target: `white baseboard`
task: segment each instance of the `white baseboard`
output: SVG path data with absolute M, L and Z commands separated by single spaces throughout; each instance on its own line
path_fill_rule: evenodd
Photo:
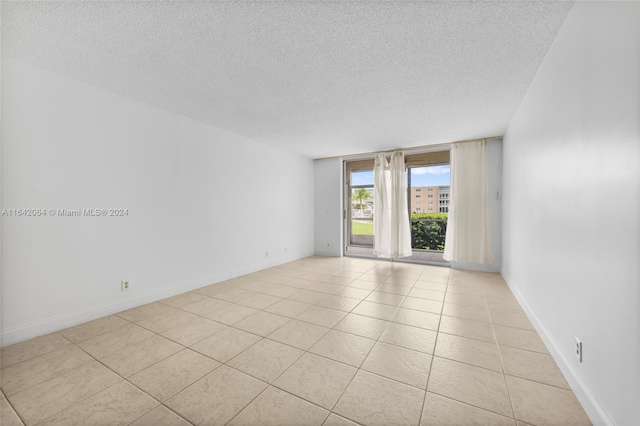
M 216 274 L 187 282 L 167 288 L 150 292 L 123 300 L 119 300 L 98 305 L 72 313 L 52 317 L 0 332 L 0 347 L 6 346 L 93 320 L 119 312 L 186 292 L 233 278 L 299 259 L 301 255 L 292 255 L 228 272 Z M 302 257 L 311 255 L 314 253 L 305 253 Z
M 233 278 L 249 274 L 255 272 L 287 263 L 306 257 L 314 255 L 312 251 L 308 253 L 304 253 L 301 255 L 291 255 L 282 257 L 265 262 L 263 262 L 253 265 L 235 270 L 230 273 Z
M 342 257 L 342 253 L 334 251 L 322 250 L 316 250 L 314 254 L 318 256 L 338 257 Z
M 72 313 L 56 316 L 11 329 L 2 331 L 0 335 L 1 346 L 6 346 L 83 323 L 129 309 L 203 287 L 232 278 L 230 273 L 223 273 L 205 277 L 167 288 L 150 292 L 123 300 L 119 300 L 98 305 Z
M 503 268 L 500 272 L 513 294 L 516 298 L 534 327 L 540 336 L 555 362 L 557 364 L 586 413 L 594 425 L 604 425 L 611 426 L 616 425 L 584 382 L 579 376 L 560 350 L 558 345 L 551 335 L 520 293 L 515 282 Z
M 501 273 L 500 266 L 494 263 L 490 264 L 478 264 L 467 262 L 459 262 L 451 261 L 450 265 L 452 269 L 464 270 L 482 272 Z

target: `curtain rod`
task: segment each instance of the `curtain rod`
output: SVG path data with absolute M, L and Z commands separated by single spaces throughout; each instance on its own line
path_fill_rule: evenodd
M 320 160 L 336 158 L 345 158 L 360 157 L 365 156 L 374 155 L 378 153 L 389 153 L 397 151 L 414 150 L 418 150 L 430 148 L 435 148 L 455 144 L 475 141 L 484 140 L 502 139 L 504 136 L 492 136 L 490 137 L 478 138 L 451 142 L 428 145 L 425 145 L 407 148 L 400 148 L 388 150 L 369 152 L 339 156 L 335 156 L 314 158 L 314 160 Z

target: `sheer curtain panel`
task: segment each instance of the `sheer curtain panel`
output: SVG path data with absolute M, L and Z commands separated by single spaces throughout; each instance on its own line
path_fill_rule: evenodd
M 494 259 L 491 251 L 489 225 L 487 182 L 487 140 L 476 141 L 453 144 L 451 150 L 451 201 L 449 210 L 444 253 L 443 258 L 448 261 L 465 262 L 481 264 L 491 263 Z
M 374 209 L 374 254 L 379 257 L 392 258 L 406 257 L 412 255 L 410 228 L 407 203 L 407 190 L 405 180 L 405 165 L 403 152 L 394 152 L 389 161 L 382 152 L 377 155 L 374 168 L 374 192 L 375 196 Z

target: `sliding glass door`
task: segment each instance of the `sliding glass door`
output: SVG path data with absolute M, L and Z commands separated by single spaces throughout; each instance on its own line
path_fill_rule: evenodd
M 413 255 L 403 260 L 428 263 L 446 263 L 442 258 L 445 238 L 450 198 L 450 172 L 448 151 L 440 151 L 405 155 L 406 168 L 407 200 L 411 230 L 412 247 Z M 364 256 L 373 256 L 374 230 L 373 224 L 375 199 L 373 170 L 374 158 L 364 160 L 348 161 L 344 162 L 344 207 L 345 253 L 349 255 Z
M 347 252 L 349 246 L 354 246 L 366 248 L 373 248 L 373 241 L 374 229 L 373 224 L 374 206 L 375 200 L 373 186 L 373 170 L 362 170 L 360 171 L 352 171 L 347 173 L 347 190 L 346 215 L 348 232 L 347 239 Z
M 444 262 L 442 255 L 444 248 L 450 199 L 450 164 L 409 167 L 408 172 L 408 202 L 411 224 L 413 257 L 422 260 L 434 262 Z

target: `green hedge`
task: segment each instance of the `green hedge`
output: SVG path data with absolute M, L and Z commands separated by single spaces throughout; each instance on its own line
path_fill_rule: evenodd
M 447 222 L 447 214 L 427 214 L 413 215 L 412 213 L 411 229 L 412 247 L 416 249 L 435 250 L 444 250 Z M 424 216 L 439 216 L 437 217 L 422 217 Z
M 411 216 L 412 219 L 425 219 L 440 220 L 444 220 L 446 221 L 448 217 L 448 213 L 412 213 Z

